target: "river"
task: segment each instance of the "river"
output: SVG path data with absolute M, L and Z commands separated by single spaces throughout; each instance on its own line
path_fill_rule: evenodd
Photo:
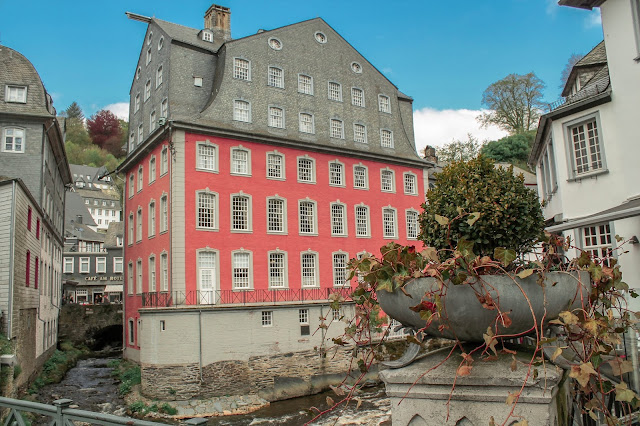
M 111 375 L 113 369 L 108 366 L 109 361 L 118 358 L 91 358 L 77 362 L 77 366 L 69 370 L 61 383 L 44 386 L 38 393 L 37 401 L 50 404 L 56 399 L 65 398 L 72 399 L 79 409 L 125 416 L 126 405 L 123 399 L 118 396 L 118 383 Z M 247 415 L 216 417 L 210 419 L 207 425 L 234 426 L 274 425 L 293 426 L 303 425 L 313 418 L 308 411 L 312 406 L 322 411 L 327 409 L 327 395 L 337 400 L 334 392 L 326 392 L 321 394 L 282 401 L 274 402 L 270 406 Z M 357 409 L 354 400 L 346 408 L 333 410 L 311 425 L 317 426 L 344 425 L 379 426 L 390 425 L 390 404 L 381 385 L 364 389 L 357 397 L 362 401 Z

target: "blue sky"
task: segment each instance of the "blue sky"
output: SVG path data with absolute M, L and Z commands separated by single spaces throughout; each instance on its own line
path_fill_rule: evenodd
M 470 131 L 482 139 L 500 136 L 496 129 L 478 130 L 474 119 L 481 107 L 482 92 L 490 84 L 511 73 L 535 72 L 547 85 L 545 99 L 551 102 L 557 99 L 560 74 L 571 53 L 586 53 L 603 38 L 598 13 L 557 6 L 554 0 L 378 1 L 334 1 L 312 2 L 276 0 L 270 2 L 255 0 L 218 0 L 217 3 L 232 8 L 232 37 L 237 38 L 255 33 L 259 28 L 270 29 L 321 16 L 405 93 L 413 97 L 418 145 L 429 143 L 438 145 L 463 136 Z M 128 92 L 146 28 L 143 23 L 126 19 L 125 10 L 201 29 L 204 11 L 211 5 L 211 0 L 171 1 L 64 1 L 60 2 L 0 0 L 0 43 L 20 51 L 34 64 L 59 110 L 65 109 L 74 99 L 80 104 L 87 116 L 107 106 L 122 115 L 126 109 L 122 103 L 128 103 Z

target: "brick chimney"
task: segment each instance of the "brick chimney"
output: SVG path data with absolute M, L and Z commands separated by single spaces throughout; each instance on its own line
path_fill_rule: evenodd
M 204 28 L 212 30 L 215 38 L 220 38 L 224 41 L 231 40 L 230 17 L 231 12 L 229 8 L 213 4 L 206 12 L 204 16 Z
M 438 158 L 436 154 L 436 149 L 433 147 L 428 145 L 424 148 L 423 153 L 423 158 L 424 158 L 429 161 L 433 162 L 437 164 L 438 162 Z

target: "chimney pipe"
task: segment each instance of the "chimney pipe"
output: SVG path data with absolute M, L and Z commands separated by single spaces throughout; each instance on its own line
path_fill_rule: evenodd
M 213 4 L 206 12 L 204 16 L 204 28 L 212 30 L 214 33 L 214 38 L 220 38 L 224 41 L 231 40 L 230 17 L 231 12 L 229 8 Z

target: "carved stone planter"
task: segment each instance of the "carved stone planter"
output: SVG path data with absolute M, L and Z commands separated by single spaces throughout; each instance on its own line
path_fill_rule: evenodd
M 484 342 L 483 334 L 495 324 L 498 311 L 484 308 L 477 296 L 489 293 L 501 312 L 508 313 L 512 323 L 508 329 L 499 324 L 498 333 L 511 335 L 524 333 L 534 328 L 534 315 L 538 325 L 544 319 L 545 323 L 558 317 L 559 313 L 570 308 L 581 306 L 581 300 L 587 298 L 590 284 L 588 273 L 549 272 L 545 274 L 544 287 L 538 284 L 539 275 L 534 274 L 524 279 L 515 278 L 516 282 L 510 276 L 492 275 L 482 276 L 482 281 L 471 284 L 453 285 L 450 281 L 442 291 L 442 299 L 444 310 L 439 321 L 434 320 L 426 330 L 426 334 L 436 337 L 441 337 L 471 342 Z M 392 293 L 384 291 L 377 292 L 377 298 L 384 312 L 404 325 L 420 329 L 426 325 L 426 321 L 420 318 L 419 313 L 410 310 L 410 307 L 419 304 L 427 292 L 438 292 L 439 284 L 435 278 L 421 278 L 410 282 L 404 287 L 410 298 L 398 289 Z M 439 331 L 439 325 L 446 325 L 443 329 Z

